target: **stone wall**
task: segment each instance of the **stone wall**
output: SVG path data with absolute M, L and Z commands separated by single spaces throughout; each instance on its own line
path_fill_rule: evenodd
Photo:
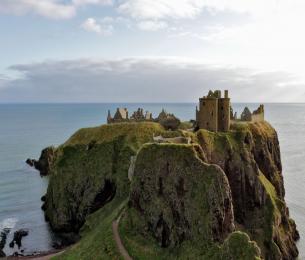
M 218 128 L 218 99 L 214 98 L 203 98 L 205 99 L 200 99 L 199 110 L 197 113 L 197 117 L 198 127 L 202 129 L 206 129 L 210 131 L 214 131 L 217 132 Z
M 223 98 L 218 100 L 218 131 L 220 131 L 224 132 L 229 131 L 230 123 L 230 99 L 228 98 Z

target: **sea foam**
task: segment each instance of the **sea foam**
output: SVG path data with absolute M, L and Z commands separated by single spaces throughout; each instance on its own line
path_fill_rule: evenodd
M 18 221 L 18 219 L 16 218 L 8 218 L 4 219 L 4 220 L 0 222 L 0 231 L 4 229 L 13 229 L 16 225 Z

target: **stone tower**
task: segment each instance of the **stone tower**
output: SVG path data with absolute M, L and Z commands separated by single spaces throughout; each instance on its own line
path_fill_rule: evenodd
M 224 98 L 221 98 L 221 96 L 218 100 L 218 131 L 225 132 L 229 131 L 230 129 L 230 99 L 228 94 L 228 90 L 225 90 L 224 93 Z
M 230 100 L 229 95 L 226 89 L 225 92 L 224 98 L 221 97 L 221 90 L 217 90 L 213 92 L 209 91 L 208 95 L 203 97 L 199 99 L 199 109 L 200 110 L 196 109 L 196 118 L 197 126 L 201 129 L 205 129 L 216 132 L 219 131 L 225 131 L 223 132 L 229 131 L 230 127 Z

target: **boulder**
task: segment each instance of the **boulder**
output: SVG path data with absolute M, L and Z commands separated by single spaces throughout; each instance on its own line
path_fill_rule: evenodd
M 24 229 L 20 229 L 20 230 L 14 232 L 14 236 L 12 241 L 11 241 L 9 245 L 12 249 L 16 243 L 19 249 L 22 245 L 21 241 L 23 240 L 21 239 L 29 234 L 29 231 Z

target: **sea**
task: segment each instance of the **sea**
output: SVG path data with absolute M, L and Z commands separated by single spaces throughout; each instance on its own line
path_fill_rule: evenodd
M 46 192 L 48 181 L 47 177 L 41 178 L 38 172 L 24 163 L 27 158 L 38 158 L 42 149 L 51 145 L 60 145 L 79 128 L 97 126 L 105 123 L 109 108 L 113 115 L 117 107 L 126 107 L 129 111 L 133 111 L 140 107 L 152 112 L 155 117 L 163 108 L 183 120 L 195 119 L 195 104 L 190 103 L 148 104 L 116 104 L 107 104 L 0 104 L 0 231 L 6 228 L 11 228 L 4 251 L 8 255 L 13 254 L 18 248 L 10 248 L 8 244 L 12 240 L 14 231 L 27 228 L 29 235 L 22 240 L 23 244 L 21 249 L 24 254 L 31 254 L 51 250 L 55 237 L 44 219 L 41 198 Z M 305 259 L 305 135 L 305 104 L 265 104 L 265 117 L 273 126 L 277 130 L 280 142 L 284 181 L 286 193 L 286 201 L 289 207 L 291 216 L 296 222 L 301 238 L 298 243 L 300 254 L 299 259 Z M 246 104 L 237 103 L 232 108 L 240 114 Z M 256 109 L 259 104 L 247 104 L 250 109 Z

